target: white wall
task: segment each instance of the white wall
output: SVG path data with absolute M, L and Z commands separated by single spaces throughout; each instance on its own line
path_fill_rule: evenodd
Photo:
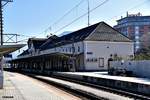
M 141 61 L 126 61 L 123 63 L 122 63 L 119 61 L 115 61 L 111 62 L 111 67 L 115 68 L 116 69 L 125 69 L 129 71 L 130 71 L 134 72 L 132 73 L 140 77 L 145 77 L 150 78 L 150 60 L 143 60 Z
M 134 55 L 134 51 L 133 44 L 132 42 L 114 42 L 98 41 L 84 41 L 85 47 L 84 45 L 85 53 L 85 62 L 86 70 L 97 70 L 97 69 L 101 70 L 105 70 L 107 69 L 108 59 L 109 59 L 111 54 L 117 54 L 118 56 L 125 57 L 132 55 Z M 104 67 L 99 67 L 99 58 L 104 58 Z M 96 58 L 97 58 L 97 62 L 87 62 L 87 59 L 91 58 L 89 59 Z M 88 53 L 90 52 L 93 54 L 87 54 L 88 51 Z
M 41 50 L 41 54 L 53 53 L 60 52 L 58 53 L 72 54 L 73 52 L 72 53 L 72 48 L 74 44 L 75 50 L 75 52 L 73 53 L 77 54 L 83 53 L 84 49 L 83 46 L 83 42 L 76 42 L 78 43 L 64 45 L 54 48 L 49 49 L 42 51 Z M 80 51 L 78 51 L 78 46 L 80 49 Z M 70 49 L 71 47 L 71 51 L 70 53 Z
M 65 44 L 67 45 L 63 45 L 59 47 L 48 49 L 38 52 L 40 53 L 36 52 L 32 52 L 34 53 L 28 55 L 24 55 L 17 58 L 24 58 L 28 57 L 41 55 L 45 54 L 58 53 L 56 52 L 68 54 L 72 54 L 72 49 L 70 53 L 70 48 L 74 47 L 73 46 L 72 44 Z M 83 53 L 84 51 L 84 45 L 83 47 L 84 43 L 82 42 L 76 42 L 78 43 L 74 43 L 75 51 L 74 53 L 77 54 Z M 78 51 L 78 46 L 80 49 L 80 51 Z
M 83 41 L 85 42 L 80 42 L 74 43 L 75 50 L 75 54 L 85 53 L 84 54 L 84 58 L 85 70 L 105 70 L 107 69 L 108 59 L 109 59 L 111 54 L 113 54 L 111 55 L 117 54 L 118 56 L 125 57 L 135 54 L 134 53 L 133 43 L 129 42 L 114 42 L 98 41 Z M 59 52 L 60 53 L 72 54 L 72 49 L 70 53 L 70 48 L 72 48 L 72 44 L 66 44 L 68 45 L 63 45 L 59 47 L 49 49 L 41 51 L 40 52 L 38 55 L 37 52 L 34 56 L 46 54 L 55 53 Z M 104 67 L 99 67 L 99 58 L 104 58 Z M 94 62 L 88 62 L 87 59 L 94 59 L 93 58 L 98 60 Z M 80 47 L 80 52 L 78 52 L 78 47 Z M 93 54 L 87 54 L 87 52 L 91 52 Z M 28 55 L 26 56 L 30 56 L 32 55 Z

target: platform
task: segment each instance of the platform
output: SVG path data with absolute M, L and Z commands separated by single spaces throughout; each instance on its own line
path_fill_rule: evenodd
M 25 46 L 25 44 L 18 44 L 14 45 L 0 45 L 0 89 L 4 88 L 3 87 L 3 55 L 8 54 L 21 48 Z
M 104 100 L 106 99 L 107 100 L 135 100 L 132 98 L 122 96 L 109 92 L 104 91 L 96 88 L 93 88 L 89 86 L 85 86 L 77 83 L 73 83 L 68 81 L 63 80 L 50 77 L 43 76 L 37 75 L 33 76 L 39 79 L 42 79 L 53 83 L 58 84 L 64 87 L 67 87 L 74 90 L 78 91 L 83 92 L 89 95 L 93 95 L 98 98 L 104 98 L 101 100 L 105 99 Z
M 129 77 L 121 76 L 111 76 L 106 73 L 108 72 L 54 72 L 53 75 L 55 76 L 68 78 L 80 81 L 84 81 L 85 82 L 94 84 L 107 87 L 113 88 L 121 90 L 128 91 L 134 93 L 145 95 L 150 95 L 150 79 L 146 78 Z
M 26 76 L 16 73 L 4 72 L 4 88 L 0 90 L 0 100 L 71 100 L 69 99 L 74 100 L 80 100 L 79 98 L 57 89 L 57 88 L 45 85 L 36 80 Z
M 131 82 L 142 84 L 150 85 L 150 79 L 146 78 L 142 78 L 132 77 L 116 76 L 112 76 L 107 74 L 107 72 L 57 72 L 59 73 L 67 75 L 79 75 L 83 76 L 84 75 L 85 76 L 94 77 L 107 79 L 116 80 L 122 81 Z

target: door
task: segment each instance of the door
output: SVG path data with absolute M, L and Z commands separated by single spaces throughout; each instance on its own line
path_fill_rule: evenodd
M 99 67 L 104 67 L 104 58 L 99 58 Z

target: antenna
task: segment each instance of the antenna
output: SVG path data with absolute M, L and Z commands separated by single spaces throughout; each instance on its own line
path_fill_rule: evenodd
M 0 41 L 1 43 L 0 44 L 3 45 L 3 7 L 6 5 L 8 4 L 6 3 L 13 2 L 13 0 L 0 0 Z
M 88 6 L 88 26 L 90 26 L 90 5 L 89 0 L 87 0 Z

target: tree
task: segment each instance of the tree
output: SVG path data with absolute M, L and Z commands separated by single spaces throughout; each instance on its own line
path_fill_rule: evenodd
M 150 46 L 146 48 L 142 48 L 136 52 L 135 56 L 135 60 L 150 60 Z

